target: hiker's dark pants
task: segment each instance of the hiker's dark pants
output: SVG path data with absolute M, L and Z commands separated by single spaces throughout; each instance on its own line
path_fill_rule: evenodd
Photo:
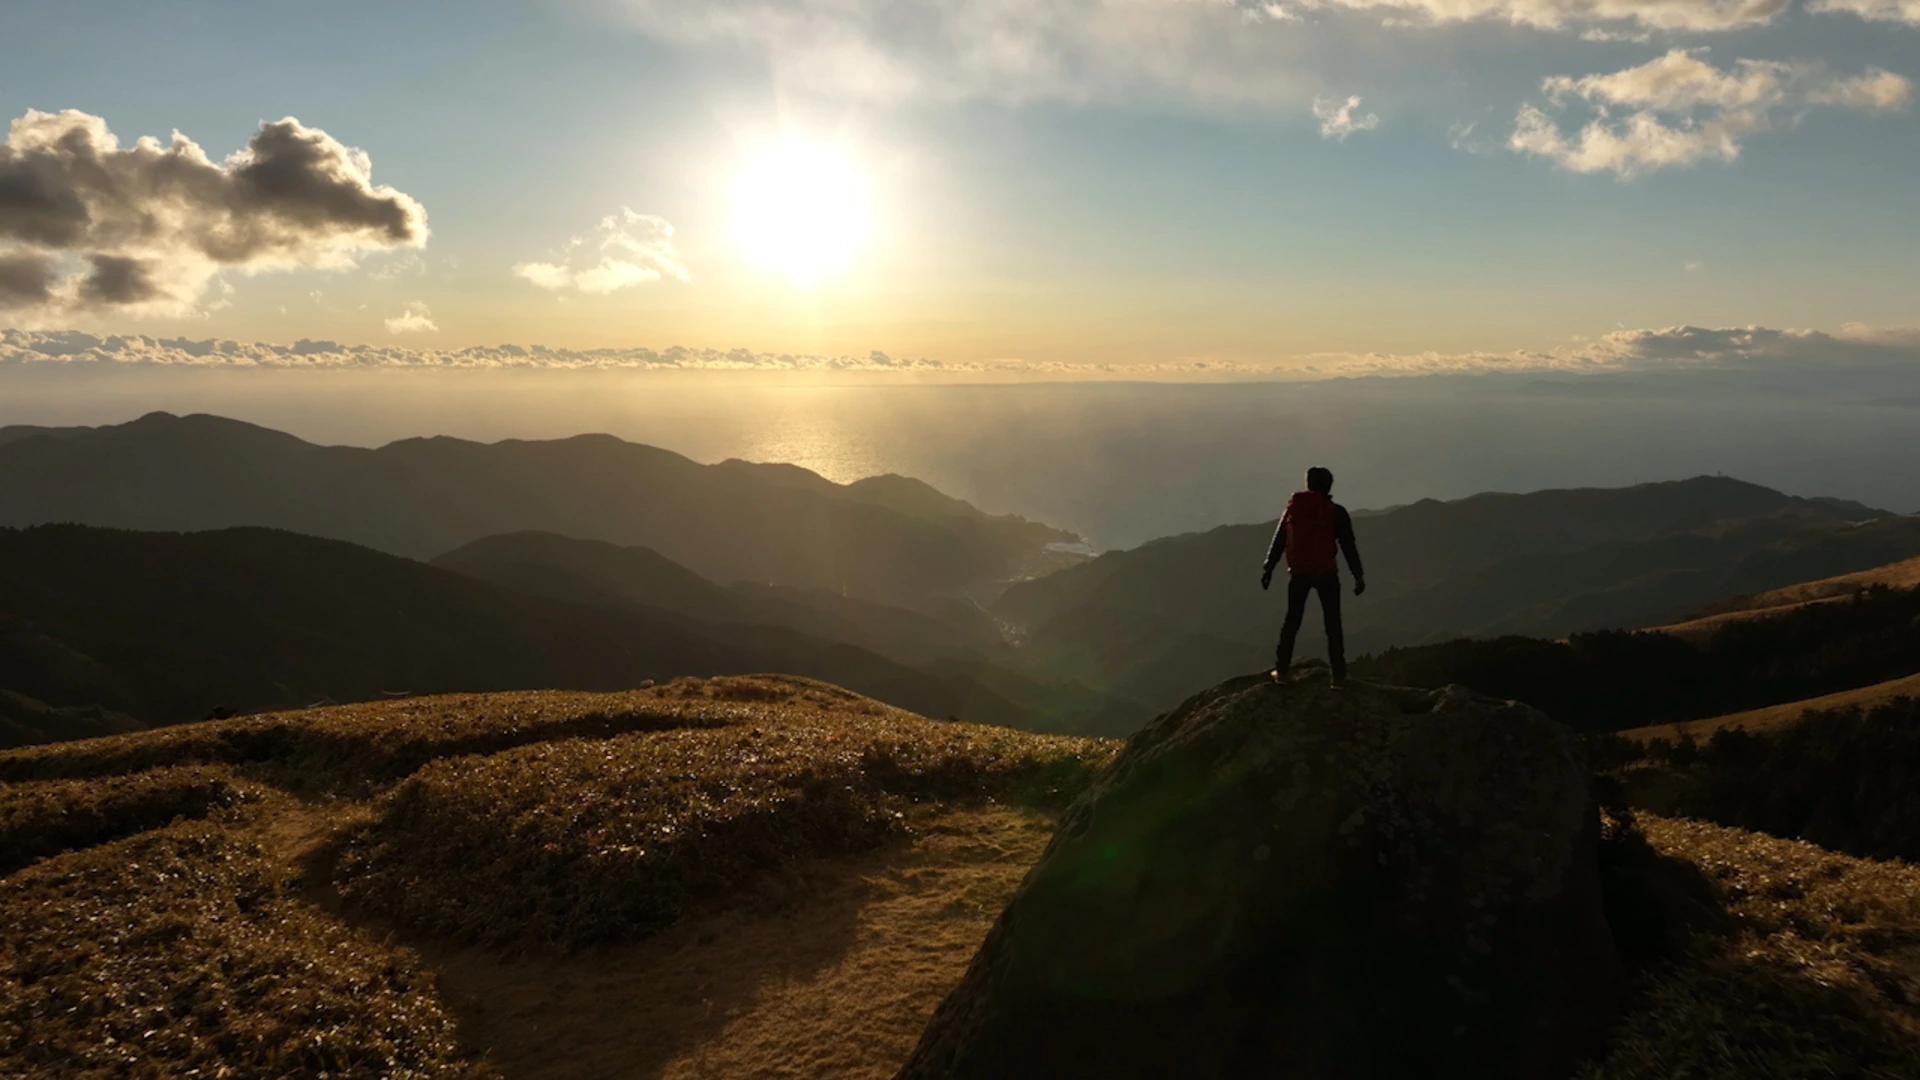
M 1294 574 L 1289 577 L 1287 591 L 1287 610 L 1277 649 L 1276 667 L 1283 675 L 1290 667 L 1298 633 L 1305 616 L 1305 608 L 1309 593 L 1318 592 L 1323 614 L 1332 676 L 1343 680 L 1346 674 L 1341 606 L 1341 582 L 1337 571 L 1324 574 Z

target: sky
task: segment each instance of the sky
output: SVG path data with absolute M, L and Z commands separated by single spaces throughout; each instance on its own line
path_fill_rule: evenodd
M 1448 371 L 1868 364 L 1903 372 L 1920 360 L 1920 107 L 1920 0 L 785 0 L 329 0 L 65 0 L 0 6 L 0 107 L 13 127 L 0 157 L 0 364 L 816 368 L 1014 378 L 1094 376 L 1187 379 Z

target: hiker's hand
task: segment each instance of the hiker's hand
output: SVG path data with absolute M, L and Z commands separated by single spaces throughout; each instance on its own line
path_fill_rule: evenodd
M 1270 568 L 1263 571 L 1261 578 L 1261 586 L 1263 591 L 1270 588 L 1273 572 Z
M 1353 590 L 1354 595 L 1358 596 L 1365 592 L 1366 586 L 1364 578 L 1356 578 Z

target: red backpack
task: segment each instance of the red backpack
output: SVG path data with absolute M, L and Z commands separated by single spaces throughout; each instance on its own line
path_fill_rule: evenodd
M 1287 524 L 1285 557 L 1290 573 L 1317 575 L 1332 573 L 1336 571 L 1336 517 L 1331 497 L 1317 492 L 1304 491 L 1294 494 L 1289 500 L 1285 515 Z

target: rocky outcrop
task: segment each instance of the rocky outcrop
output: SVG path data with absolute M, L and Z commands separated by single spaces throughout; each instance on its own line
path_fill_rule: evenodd
M 1242 677 L 1197 696 L 1137 733 L 1101 784 L 1069 810 L 1053 842 L 997 922 L 959 985 L 937 1011 L 899 1080 L 1186 1078 L 1558 1077 L 1597 1043 L 1624 988 L 1604 910 L 1595 859 L 1598 827 L 1587 765 L 1571 732 L 1526 706 L 1480 698 L 1457 687 L 1428 692 L 1357 683 L 1333 692 L 1322 670 L 1304 669 L 1286 683 Z

